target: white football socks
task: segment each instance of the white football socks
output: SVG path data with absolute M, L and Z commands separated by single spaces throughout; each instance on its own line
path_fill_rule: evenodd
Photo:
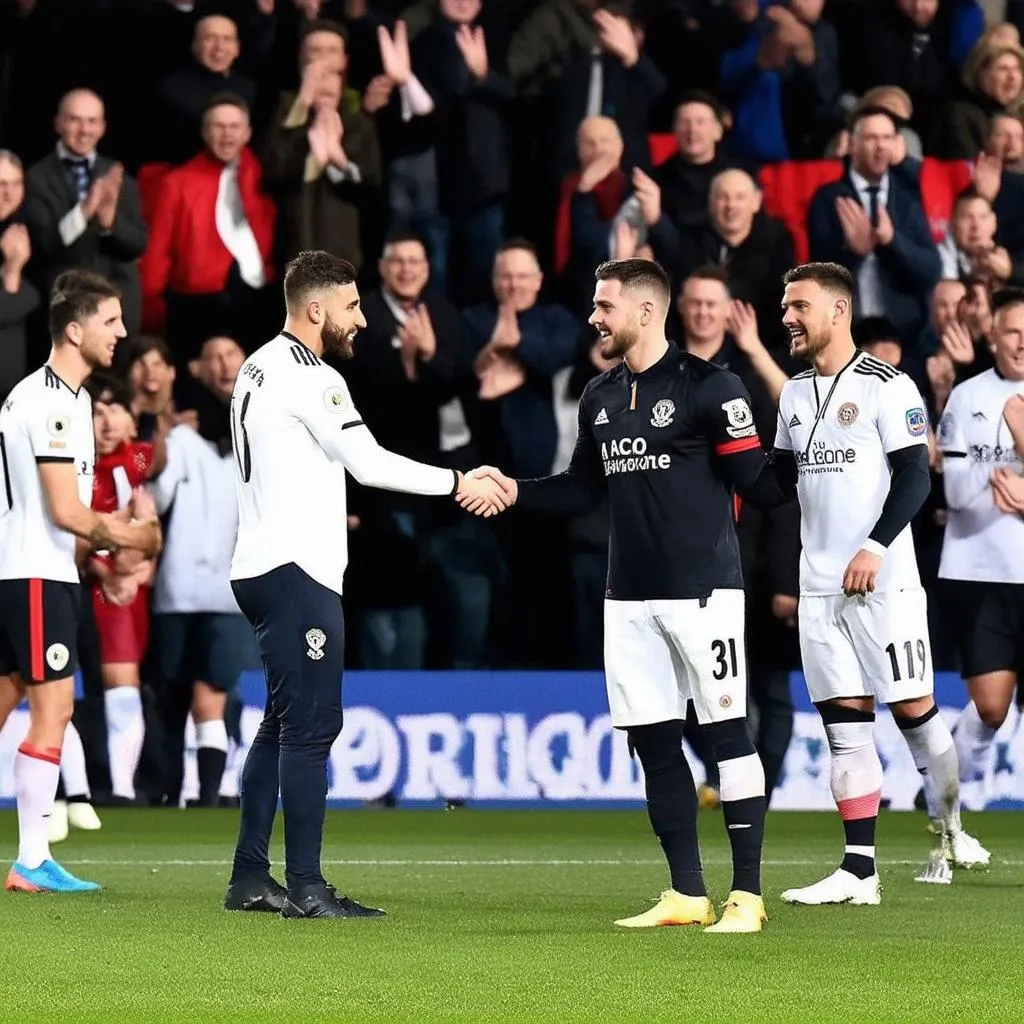
M 19 832 L 18 863 L 28 869 L 34 869 L 50 858 L 49 841 L 50 822 L 60 771 L 60 748 L 37 748 L 25 742 L 18 749 L 14 759 L 14 772 Z
M 108 734 L 108 753 L 113 795 L 134 800 L 134 778 L 140 759 L 145 732 L 141 695 L 138 687 L 120 686 L 105 691 L 105 705 Z
M 66 728 L 61 755 L 60 773 L 64 783 L 65 795 L 69 798 L 84 797 L 88 800 L 91 796 L 86 768 L 85 753 L 79 732 L 73 723 L 69 722 Z

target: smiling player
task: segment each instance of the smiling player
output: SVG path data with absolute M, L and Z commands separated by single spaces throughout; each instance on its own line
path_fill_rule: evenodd
M 875 864 L 875 830 L 884 775 L 873 738 L 876 700 L 888 704 L 918 768 L 935 789 L 941 818 L 941 836 L 920 882 L 951 882 L 951 864 L 987 863 L 988 855 L 960 826 L 957 758 L 950 733 L 935 704 L 925 591 L 921 587 L 910 523 L 928 495 L 930 487 L 926 414 L 921 396 L 909 377 L 855 347 L 851 334 L 853 280 L 848 270 L 833 263 L 810 263 L 790 271 L 784 278 L 783 322 L 791 337 L 791 354 L 814 364 L 783 385 L 775 449 L 792 452 L 799 470 L 798 493 L 802 513 L 799 626 L 803 668 L 810 696 L 822 716 L 831 755 L 831 788 L 845 829 L 846 849 L 840 868 L 819 883 L 782 893 L 784 902 L 878 904 L 882 890 Z

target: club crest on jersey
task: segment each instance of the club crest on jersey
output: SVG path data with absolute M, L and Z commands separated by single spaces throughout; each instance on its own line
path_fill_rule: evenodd
M 837 422 L 844 427 L 851 427 L 857 420 L 859 413 L 858 406 L 852 402 L 846 402 L 841 405 L 837 412 Z
M 344 392 L 340 387 L 332 386 L 325 391 L 323 398 L 323 403 L 328 412 L 339 413 L 343 411 L 346 403 Z
M 64 439 L 68 434 L 70 425 L 68 417 L 63 414 L 55 414 L 49 418 L 47 425 L 47 429 L 51 436 L 58 439 Z
M 45 653 L 47 663 L 53 671 L 61 671 L 67 666 L 70 658 L 68 647 L 60 643 L 56 643 L 49 646 Z
M 669 399 L 662 399 L 655 404 L 652 410 L 651 424 L 655 427 L 662 428 L 670 425 L 673 421 L 675 410 L 674 402 Z
M 325 655 L 323 649 L 327 638 L 325 632 L 318 628 L 314 628 L 306 631 L 305 638 L 308 646 L 307 657 L 315 661 L 321 660 Z
M 928 424 L 927 418 L 923 408 L 917 407 L 906 412 L 906 420 L 908 432 L 913 436 L 920 436 L 926 432 Z
M 753 436 L 756 432 L 756 428 L 750 407 L 746 400 L 742 398 L 736 398 L 722 404 L 721 408 L 725 412 L 727 419 L 726 432 L 732 437 L 737 438 Z

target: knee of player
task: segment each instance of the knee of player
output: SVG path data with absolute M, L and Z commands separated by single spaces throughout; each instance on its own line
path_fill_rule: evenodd
M 630 748 L 635 752 L 647 776 L 660 770 L 665 770 L 677 764 L 684 755 L 682 750 L 683 724 L 681 719 L 663 722 L 629 727 L 626 731 Z
M 822 703 L 817 706 L 825 728 L 830 751 L 835 755 L 853 752 L 874 745 L 874 712 L 850 706 L 831 703 Z
M 757 754 L 744 717 L 717 722 L 711 722 L 701 727 L 712 749 L 715 759 L 718 763 Z
M 990 729 L 995 730 L 1000 729 L 1006 720 L 1009 710 L 1009 703 L 998 700 L 974 700 L 980 720 Z

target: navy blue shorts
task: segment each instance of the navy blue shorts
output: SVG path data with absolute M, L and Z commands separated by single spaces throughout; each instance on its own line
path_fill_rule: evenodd
M 230 693 L 235 687 L 242 672 L 259 667 L 260 659 L 251 625 L 242 614 L 200 612 L 196 613 L 158 613 L 153 616 L 153 633 L 158 654 L 159 671 L 163 679 L 192 683 L 200 680 L 216 690 Z
M 231 582 L 239 607 L 254 629 L 266 679 L 268 695 L 265 714 L 255 741 L 332 745 L 342 727 L 341 687 L 344 662 L 344 625 L 341 596 L 318 583 L 292 562 L 258 577 Z

